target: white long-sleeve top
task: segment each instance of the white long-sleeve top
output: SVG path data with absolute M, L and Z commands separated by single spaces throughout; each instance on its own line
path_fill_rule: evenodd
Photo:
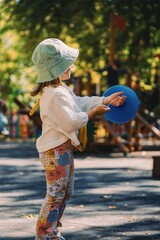
M 55 88 L 50 86 L 45 87 L 40 101 L 40 115 L 42 122 L 42 134 L 37 140 L 36 145 L 38 152 L 43 152 L 58 146 L 62 144 L 69 139 L 71 140 L 73 146 L 77 146 L 80 144 L 78 138 L 78 130 L 82 127 L 87 124 L 88 120 L 88 116 L 86 112 L 95 107 L 96 106 L 101 105 L 104 97 L 100 97 L 96 96 L 88 97 L 89 96 L 81 97 L 77 96 L 73 93 L 72 89 L 64 85 L 62 85 Z

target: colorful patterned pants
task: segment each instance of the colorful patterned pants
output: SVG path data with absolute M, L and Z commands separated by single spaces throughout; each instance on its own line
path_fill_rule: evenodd
M 36 228 L 36 232 L 37 236 L 36 239 L 40 240 L 57 239 L 61 239 L 59 236 L 59 229 L 62 225 L 60 221 L 67 202 L 70 198 L 72 194 L 74 178 L 74 170 L 73 151 L 73 147 L 69 140 L 60 146 L 42 153 L 40 153 L 40 159 L 45 169 L 46 175 L 47 191 L 46 196 L 42 205 L 39 215 Z

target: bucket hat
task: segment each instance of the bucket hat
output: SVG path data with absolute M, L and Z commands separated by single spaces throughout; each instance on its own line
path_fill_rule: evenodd
M 78 56 L 79 52 L 79 50 L 75 48 L 70 47 L 60 40 L 55 38 L 50 38 L 44 40 L 38 44 L 34 51 L 32 55 L 32 60 L 37 71 L 38 75 L 36 82 L 39 83 L 47 82 L 55 79 L 63 74 L 74 62 Z

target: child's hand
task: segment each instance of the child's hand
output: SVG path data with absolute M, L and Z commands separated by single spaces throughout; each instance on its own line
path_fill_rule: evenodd
M 111 110 L 110 109 L 108 106 L 104 105 L 100 105 L 95 107 L 96 115 L 102 115 Z
M 102 115 L 111 110 L 110 109 L 108 106 L 102 104 L 102 105 L 97 106 L 87 112 L 89 120 L 92 119 L 93 119 L 98 115 Z
M 121 106 L 124 102 L 126 100 L 126 96 L 122 96 L 123 92 L 117 92 L 113 94 L 112 94 L 108 97 L 107 97 L 103 100 L 103 104 L 107 104 L 109 106 L 110 104 L 114 106 Z

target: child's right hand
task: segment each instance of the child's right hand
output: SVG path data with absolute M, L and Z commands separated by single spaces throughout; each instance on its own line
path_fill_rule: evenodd
M 96 115 L 102 115 L 111 110 L 110 109 L 108 106 L 104 105 L 100 105 L 95 107 Z
M 111 110 L 110 109 L 108 106 L 102 104 L 102 105 L 97 106 L 92 109 L 91 110 L 87 112 L 89 120 L 94 118 L 94 117 L 98 115 L 102 115 Z

